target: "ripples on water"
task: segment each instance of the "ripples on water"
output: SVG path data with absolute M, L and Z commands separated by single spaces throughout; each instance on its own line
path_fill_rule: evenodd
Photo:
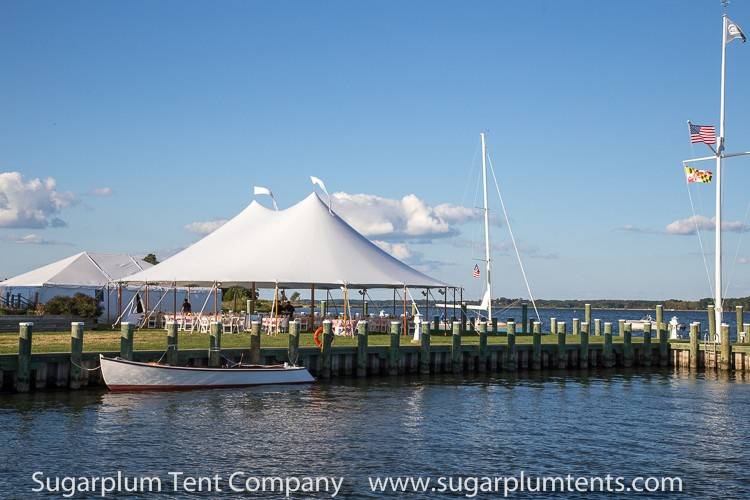
M 654 372 L 573 377 L 542 376 L 456 379 L 444 376 L 321 383 L 306 387 L 200 391 L 177 393 L 117 394 L 95 391 L 63 392 L 0 396 L 0 442 L 7 459 L 0 467 L 4 493 L 30 491 L 32 471 L 43 470 L 46 475 L 110 474 L 119 469 L 130 474 L 153 475 L 178 470 L 194 475 L 223 474 L 242 469 L 256 475 L 314 475 L 347 476 L 342 494 L 348 498 L 366 496 L 367 475 L 506 475 L 519 473 L 575 475 L 657 475 L 682 476 L 689 497 L 747 498 L 750 493 L 747 476 L 750 465 L 747 449 L 750 425 L 750 383 Z

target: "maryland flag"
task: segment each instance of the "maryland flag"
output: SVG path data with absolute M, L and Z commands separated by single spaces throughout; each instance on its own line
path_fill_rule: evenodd
M 684 166 L 686 178 L 688 183 L 710 183 L 712 179 L 712 172 L 707 170 L 701 170 L 686 166 Z

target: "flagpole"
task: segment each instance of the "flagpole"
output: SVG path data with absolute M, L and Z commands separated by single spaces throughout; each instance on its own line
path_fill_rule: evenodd
M 722 197 L 722 164 L 724 148 L 725 128 L 725 93 L 727 29 L 727 17 L 725 13 L 722 18 L 722 53 L 721 76 L 720 113 L 719 135 L 717 148 L 716 161 L 716 216 L 715 239 L 715 314 L 717 330 L 719 330 L 722 323 L 722 313 L 723 309 L 722 294 L 722 224 L 721 219 Z
M 482 161 L 483 187 L 484 203 L 484 221 L 485 243 L 486 277 L 486 289 L 485 293 L 489 298 L 487 309 L 487 320 L 492 322 L 492 307 L 491 302 L 492 298 L 491 289 L 491 258 L 490 249 L 489 226 L 488 194 L 487 181 L 487 158 L 485 137 L 485 133 L 481 131 Z

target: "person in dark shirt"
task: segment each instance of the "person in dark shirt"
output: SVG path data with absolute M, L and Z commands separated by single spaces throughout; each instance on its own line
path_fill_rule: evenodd
M 288 320 L 292 320 L 294 316 L 295 309 L 291 302 L 287 300 L 284 306 L 284 311 L 285 315 L 290 319 Z
M 191 313 L 191 305 L 187 297 L 184 300 L 181 308 L 181 312 L 186 314 Z

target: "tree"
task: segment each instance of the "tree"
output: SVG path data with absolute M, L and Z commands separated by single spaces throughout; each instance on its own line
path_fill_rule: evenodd
M 73 296 L 56 296 L 49 300 L 44 306 L 44 312 L 47 314 L 70 315 L 88 319 L 95 319 L 102 315 L 102 308 L 96 298 L 81 293 L 77 293 Z
M 290 299 L 291 302 L 295 302 L 299 301 L 300 297 L 300 293 L 295 291 L 291 294 Z
M 154 253 L 148 253 L 143 259 L 144 261 L 153 265 L 155 265 L 159 263 L 158 259 Z

